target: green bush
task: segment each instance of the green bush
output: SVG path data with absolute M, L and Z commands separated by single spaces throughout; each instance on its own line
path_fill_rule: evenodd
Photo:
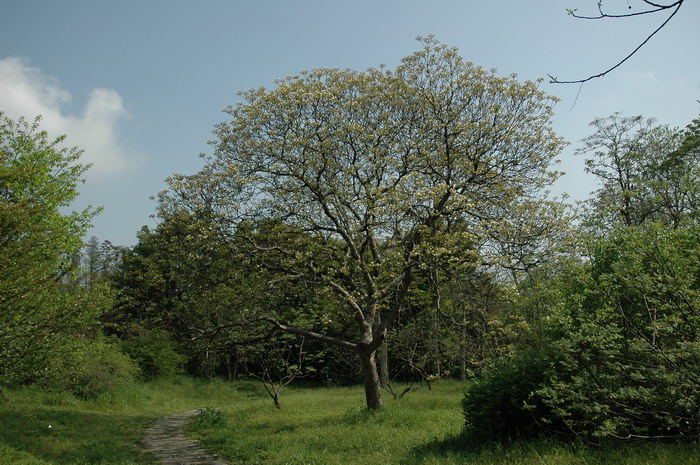
M 593 241 L 589 260 L 571 267 L 550 285 L 557 296 L 550 304 L 544 323 L 546 342 L 558 355 L 557 369 L 537 391 L 537 395 L 550 410 L 551 417 L 563 425 L 559 432 L 598 442 L 605 438 L 697 438 L 700 433 L 700 290 L 700 226 L 674 230 L 662 224 L 651 224 L 635 227 L 618 227 L 607 236 Z
M 464 395 L 462 406 L 465 422 L 465 436 L 469 441 L 500 440 L 535 437 L 543 434 L 542 419 L 551 423 L 551 412 L 541 401 L 535 393 L 544 386 L 554 370 L 555 364 L 553 356 L 543 351 L 530 350 L 517 353 L 511 358 L 497 360 L 482 371 Z
M 55 369 L 46 382 L 50 388 L 61 391 L 67 391 L 81 398 L 88 399 L 95 398 L 104 393 L 130 383 L 138 376 L 139 370 L 135 363 L 126 355 L 122 353 L 117 345 L 101 340 L 94 341 L 81 339 L 76 339 L 70 343 L 70 351 L 52 362 Z
M 205 408 L 198 411 L 198 414 L 190 420 L 189 424 L 191 428 L 197 431 L 210 428 L 221 428 L 227 426 L 227 420 L 225 415 L 221 410 L 212 408 Z

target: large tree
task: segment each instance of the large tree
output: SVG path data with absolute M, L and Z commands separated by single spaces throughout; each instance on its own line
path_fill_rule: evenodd
M 514 76 L 502 77 L 463 60 L 456 51 L 430 37 L 421 39 L 423 48 L 402 61 L 394 71 L 383 68 L 362 72 L 321 68 L 278 81 L 272 90 L 261 88 L 240 93 L 244 101 L 227 109 L 230 119 L 217 127 L 216 149 L 199 175 L 172 177 L 169 192 L 160 198 L 168 207 L 215 210 L 226 229 L 247 239 L 252 255 L 274 273 L 321 286 L 342 301 L 357 330 L 354 339 L 343 339 L 284 323 L 271 314 L 263 315 L 280 329 L 327 342 L 355 352 L 360 358 L 368 408 L 382 407 L 375 353 L 403 306 L 418 270 L 478 266 L 492 260 L 513 267 L 519 258 L 531 264 L 535 256 L 544 252 L 534 244 L 558 225 L 559 204 L 547 201 L 542 189 L 557 178 L 548 168 L 564 144 L 549 127 L 554 99 L 540 91 L 536 82 L 520 82 Z M 262 218 L 274 219 L 277 225 L 260 240 L 254 228 L 242 229 Z M 520 251 L 504 261 L 503 251 Z

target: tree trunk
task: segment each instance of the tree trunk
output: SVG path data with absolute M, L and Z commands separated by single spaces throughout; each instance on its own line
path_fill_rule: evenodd
M 235 354 L 226 353 L 226 365 L 228 381 L 234 381 L 237 377 L 237 372 L 240 359 L 239 350 L 237 346 L 233 349 Z
M 359 354 L 361 363 L 367 406 L 368 409 L 380 409 L 383 405 L 381 397 L 380 380 L 376 362 L 376 350 L 360 350 Z
M 383 385 L 389 384 L 389 375 L 388 352 L 388 344 L 386 339 L 378 350 L 379 366 L 380 380 Z
M 377 350 L 376 356 L 379 364 L 379 373 L 381 385 L 386 386 L 389 382 L 388 357 L 388 347 L 387 342 L 388 341 L 384 340 L 381 346 Z M 380 320 L 381 316 L 381 312 L 376 312 L 374 321 L 374 325 L 378 326 L 381 322 Z
M 431 269 L 430 275 L 434 288 L 432 303 L 433 311 L 432 319 L 431 344 L 431 355 L 432 363 L 429 364 L 427 368 L 428 370 L 432 369 L 432 373 L 440 377 L 440 340 L 439 315 L 441 306 L 440 283 L 440 276 L 437 269 Z
M 466 339 L 467 335 L 466 334 L 466 329 L 463 323 L 461 331 L 460 351 L 461 365 L 460 374 L 460 378 L 463 382 L 467 380 L 467 364 L 466 357 L 467 359 Z M 462 320 L 466 322 L 466 317 Z

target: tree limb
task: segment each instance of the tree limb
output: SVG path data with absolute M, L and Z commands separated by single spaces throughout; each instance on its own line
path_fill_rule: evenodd
M 293 334 L 309 337 L 324 342 L 329 343 L 342 348 L 354 351 L 358 351 L 358 345 L 344 340 L 318 333 L 293 326 L 287 324 L 270 317 L 261 317 L 260 321 L 266 321 L 273 324 L 278 329 Z

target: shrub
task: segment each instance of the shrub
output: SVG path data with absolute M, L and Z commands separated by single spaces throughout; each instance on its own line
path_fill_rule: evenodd
M 189 423 L 190 428 L 196 431 L 213 428 L 224 428 L 227 424 L 227 420 L 225 414 L 218 409 L 210 408 L 205 408 L 198 411 L 198 414 L 191 419 Z
M 510 358 L 497 360 L 483 370 L 473 382 L 463 398 L 462 405 L 465 422 L 465 435 L 468 440 L 478 441 L 523 438 L 538 436 L 543 432 L 541 418 L 551 421 L 551 411 L 543 404 L 535 393 L 544 386 L 554 370 L 555 364 L 553 356 L 543 351 L 530 350 L 517 353 Z
M 58 390 L 70 392 L 79 397 L 86 399 L 94 398 L 108 391 L 133 382 L 139 371 L 134 362 L 127 356 L 121 352 L 118 346 L 100 339 L 96 341 L 77 339 L 70 343 L 71 351 L 53 362 L 56 368 L 53 374 L 47 381 L 48 387 Z
M 557 369 L 536 394 L 564 427 L 560 430 L 594 442 L 604 438 L 697 438 L 700 434 L 700 264 L 700 228 L 696 226 L 676 230 L 654 223 L 637 227 L 621 227 L 611 232 L 608 237 L 594 241 L 590 260 L 569 271 L 551 286 L 559 289 L 557 301 L 552 303 L 545 325 L 549 345 L 555 348 L 560 358 Z

